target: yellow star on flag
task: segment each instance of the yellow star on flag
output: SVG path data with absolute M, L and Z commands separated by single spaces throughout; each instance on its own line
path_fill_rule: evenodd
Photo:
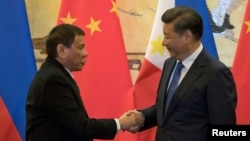
M 91 23 L 85 26 L 91 30 L 91 34 L 92 36 L 94 32 L 97 31 L 101 32 L 101 30 L 99 26 L 99 25 L 101 21 L 102 20 L 98 20 L 96 21 L 92 18 L 94 17 L 91 17 L 90 22 Z
M 70 13 L 69 11 L 66 17 L 67 18 L 60 18 L 64 23 L 69 24 L 73 24 L 73 21 L 74 23 L 77 19 L 76 18 L 72 18 L 70 14 Z
M 116 3 L 117 2 L 112 1 L 113 8 L 112 6 L 112 9 L 108 12 L 115 12 L 118 18 L 119 15 L 118 12 L 118 7 Z
M 246 33 L 250 32 L 250 22 L 246 22 L 244 23 L 248 26 L 247 31 Z
M 164 47 L 162 45 L 162 38 L 160 34 L 157 39 L 157 40 L 152 41 L 150 42 L 152 46 L 151 54 L 158 53 L 163 56 L 164 54 Z

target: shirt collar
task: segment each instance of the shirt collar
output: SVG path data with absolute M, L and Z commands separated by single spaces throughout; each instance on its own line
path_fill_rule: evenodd
M 201 52 L 203 48 L 203 46 L 201 43 L 200 45 L 189 57 L 182 61 L 182 62 L 185 67 L 185 68 L 189 69 L 193 63 L 194 61 L 198 56 Z
M 66 71 L 70 74 L 72 78 L 74 78 L 73 74 L 68 70 L 70 69 L 68 69 L 65 67 L 64 67 Z

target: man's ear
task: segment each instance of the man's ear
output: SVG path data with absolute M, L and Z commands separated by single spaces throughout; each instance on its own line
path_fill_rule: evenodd
M 58 44 L 57 47 L 57 53 L 59 58 L 64 58 L 65 56 L 65 46 L 62 44 Z
M 183 35 L 184 35 L 185 40 L 188 42 L 191 40 L 192 40 L 193 35 L 191 31 L 190 30 L 186 30 Z

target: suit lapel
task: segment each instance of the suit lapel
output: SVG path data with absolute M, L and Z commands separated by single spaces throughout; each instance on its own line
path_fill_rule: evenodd
M 46 60 L 48 62 L 54 64 L 57 68 L 61 70 L 64 75 L 67 79 L 69 83 L 67 84 L 71 85 L 70 87 L 74 89 L 73 97 L 74 97 L 80 107 L 82 107 L 83 111 L 86 115 L 88 118 L 88 115 L 85 108 L 82 100 L 80 94 L 80 89 L 79 89 L 77 84 L 70 74 L 66 70 L 57 60 L 52 57 L 48 56 Z
M 193 83 L 201 74 L 204 70 L 205 62 L 206 54 L 205 56 L 204 49 L 200 54 L 195 60 L 191 67 L 181 82 L 176 90 L 175 94 L 173 95 L 172 100 L 170 104 L 168 109 L 167 114 L 164 120 L 166 121 L 173 111 L 178 102 L 179 102 L 185 93 L 188 89 Z
M 75 99 L 80 107 L 82 107 L 83 111 L 86 115 L 88 118 L 88 116 L 87 112 L 83 103 L 83 101 L 80 95 L 80 90 L 75 80 L 70 76 L 68 72 L 64 69 L 63 71 L 67 72 L 67 75 L 65 74 L 71 83 L 69 84 L 73 86 L 71 86 L 74 90 L 73 97 L 75 97 Z
M 88 115 L 84 105 L 82 99 L 80 95 L 80 90 L 77 84 L 73 78 L 71 76 L 73 87 L 75 91 L 74 96 L 75 94 L 74 98 L 76 95 L 76 99 L 78 103 L 83 109 L 83 111 L 86 115 L 88 118 Z
M 163 73 L 161 77 L 161 80 L 158 93 L 159 94 L 158 99 L 159 110 L 163 112 L 158 112 L 159 114 L 159 123 L 162 124 L 163 124 L 164 120 L 165 108 L 165 103 L 167 87 L 170 79 L 171 73 L 173 70 L 174 66 L 176 62 L 176 59 L 171 58 L 167 60 L 164 65 Z

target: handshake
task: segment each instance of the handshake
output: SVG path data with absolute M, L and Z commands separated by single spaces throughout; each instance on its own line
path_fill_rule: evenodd
M 118 119 L 120 124 L 120 129 L 124 131 L 130 131 L 128 132 L 134 133 L 138 132 L 140 128 L 143 124 L 145 119 L 143 114 L 140 112 L 136 110 L 128 110 L 130 111 L 126 112 Z

